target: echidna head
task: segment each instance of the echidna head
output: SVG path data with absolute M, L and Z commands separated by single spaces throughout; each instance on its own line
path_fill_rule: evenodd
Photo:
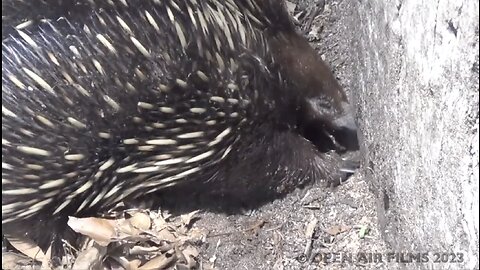
M 294 98 L 297 103 L 293 105 L 297 113 L 297 126 L 302 136 L 315 144 L 322 153 L 332 150 L 336 152 L 354 151 L 359 149 L 357 134 L 357 128 L 353 117 L 353 113 L 344 91 L 330 69 L 304 37 L 297 33 L 283 2 L 278 0 L 250 1 L 239 0 L 238 3 L 253 3 L 255 7 L 245 4 L 246 9 L 262 23 L 274 61 L 288 89 L 286 95 Z
M 279 67 L 297 100 L 297 124 L 302 135 L 316 145 L 321 152 L 333 150 L 337 152 L 354 151 L 358 149 L 357 127 L 355 123 L 352 110 L 344 91 L 327 65 L 303 37 L 293 31 L 289 31 L 273 36 L 269 41 Z

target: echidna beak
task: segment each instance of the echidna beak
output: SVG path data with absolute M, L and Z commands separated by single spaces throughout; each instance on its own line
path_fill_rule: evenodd
M 357 128 L 353 115 L 350 113 L 346 113 L 337 118 L 332 121 L 332 124 L 338 129 L 343 129 L 347 130 L 354 131 L 356 132 Z
M 344 113 L 338 117 L 333 120 L 331 124 L 332 124 L 334 130 L 333 134 L 336 139 L 342 146 L 346 148 L 347 151 L 354 151 L 359 150 L 358 128 L 350 108 L 351 105 L 345 104 L 344 109 Z

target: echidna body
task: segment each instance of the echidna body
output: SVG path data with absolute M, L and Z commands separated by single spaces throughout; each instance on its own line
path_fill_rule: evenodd
M 324 136 L 320 139 L 305 134 L 332 134 L 339 131 L 355 132 L 345 95 L 332 74 L 303 38 L 296 34 L 281 1 L 240 0 L 100 1 L 2 1 L 3 31 L 9 34 L 2 38 L 2 223 L 7 225 L 36 220 L 53 220 L 73 216 L 91 215 L 107 210 L 120 201 L 177 186 L 188 186 L 246 201 L 257 200 L 315 181 L 336 182 L 347 171 L 338 155 L 323 150 L 337 150 L 334 144 Z

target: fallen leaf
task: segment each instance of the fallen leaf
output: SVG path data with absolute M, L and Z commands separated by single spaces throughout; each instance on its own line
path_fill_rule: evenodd
M 197 264 L 197 261 L 194 259 L 196 258 L 200 255 L 199 254 L 198 250 L 194 247 L 189 245 L 182 251 L 183 256 L 184 256 L 187 263 L 187 267 L 189 267 L 189 269 L 193 269 Z
M 106 248 L 99 245 L 95 245 L 95 246 L 88 247 L 88 248 L 79 253 L 77 258 L 72 268 L 72 270 L 94 269 L 98 269 L 101 265 L 102 261 L 103 258 L 106 253 Z
M 339 234 L 347 231 L 351 229 L 351 227 L 350 226 L 340 225 L 335 225 L 327 229 L 325 229 L 325 232 L 330 235 L 335 236 Z
M 149 215 L 146 214 L 141 212 L 134 213 L 132 217 L 128 219 L 131 225 L 136 228 L 142 230 L 148 230 L 151 226 L 151 220 L 149 216 Z
M 24 265 L 33 265 L 32 260 L 32 259 L 25 255 L 19 253 L 9 252 L 2 252 L 2 269 L 19 269 L 19 266 Z
M 167 241 L 171 243 L 176 241 L 177 238 L 173 232 L 167 228 L 165 228 L 157 233 L 157 237 L 161 240 Z
M 185 227 L 189 227 L 192 221 L 193 220 L 198 216 L 196 216 L 200 211 L 201 210 L 196 210 L 186 214 L 180 216 L 182 222 Z
M 69 217 L 68 224 L 74 231 L 87 236 L 93 239 L 99 244 L 103 246 L 107 246 L 112 240 L 115 235 L 115 221 L 106 219 L 96 218 L 81 218 Z
M 39 246 L 29 239 L 26 238 L 22 238 L 6 236 L 7 239 L 12 246 L 19 251 L 30 258 L 39 261 L 44 261 L 45 259 L 49 260 L 51 258 L 49 257 L 47 258 L 45 253 L 41 250 Z
M 158 270 L 162 269 L 166 269 L 169 265 L 171 263 L 176 259 L 175 253 L 173 252 L 171 253 L 166 253 L 156 257 L 150 260 L 142 266 L 137 269 L 141 270 L 145 270 L 158 269 Z
M 128 267 L 129 270 L 137 270 L 141 264 L 141 261 L 139 259 L 135 259 L 131 261 L 130 260 Z

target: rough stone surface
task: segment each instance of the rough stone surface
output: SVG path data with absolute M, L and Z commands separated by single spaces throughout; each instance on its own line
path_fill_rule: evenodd
M 479 40 L 479 2 L 470 0 L 456 1 L 388 1 L 359 1 L 349 7 L 355 10 L 346 26 L 346 32 L 351 34 L 348 42 L 353 66 L 352 94 L 357 102 L 358 117 L 364 136 L 366 165 L 369 169 L 370 184 L 378 199 L 379 224 L 385 239 L 392 249 L 416 252 L 463 253 L 463 263 L 425 264 L 415 264 L 417 268 L 468 269 L 478 269 L 479 205 L 479 154 L 478 149 L 479 139 Z M 461 260 L 458 256 L 449 259 Z M 414 265 L 406 265 L 410 270 Z

